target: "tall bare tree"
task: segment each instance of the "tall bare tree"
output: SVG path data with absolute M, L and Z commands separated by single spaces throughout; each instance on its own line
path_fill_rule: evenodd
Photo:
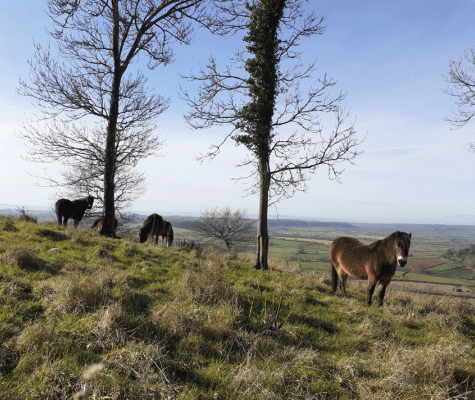
M 269 205 L 294 195 L 296 191 L 306 191 L 306 183 L 319 166 L 327 167 L 330 178 L 339 179 L 341 172 L 337 167 L 341 162 L 352 162 L 358 153 L 356 149 L 358 143 L 353 124 L 344 125 L 348 114 L 339 107 L 345 95 L 341 93 L 330 98 L 325 93 L 337 83 L 325 76 L 321 79 L 314 79 L 314 86 L 304 93 L 302 89 L 304 80 L 312 79 L 316 65 L 315 61 L 304 67 L 297 47 L 302 39 L 323 34 L 323 18 L 317 18 L 314 13 L 306 14 L 303 0 L 253 0 L 244 5 L 235 1 L 234 7 L 223 10 L 231 16 L 222 33 L 235 33 L 244 29 L 248 32 L 244 39 L 247 44 L 246 50 L 237 51 L 232 64 L 220 72 L 215 59 L 211 57 L 206 68 L 188 78 L 200 82 L 198 96 L 193 96 L 184 91 L 183 96 L 192 108 L 186 116 L 188 123 L 197 130 L 217 125 L 228 125 L 231 129 L 221 144 L 214 146 L 203 158 L 214 158 L 228 138 L 249 149 L 249 158 L 240 165 L 254 165 L 253 171 L 249 177 L 253 179 L 249 193 L 259 193 L 259 212 L 257 238 L 256 268 L 268 269 L 268 239 L 267 218 Z M 325 134 L 319 117 L 321 113 L 333 113 L 336 117 L 335 129 Z
M 463 58 L 457 61 L 451 61 L 449 73 L 445 78 L 449 85 L 445 92 L 455 98 L 458 109 L 453 118 L 446 118 L 452 123 L 454 127 L 459 128 L 465 126 L 475 115 L 475 49 L 469 49 Z M 471 151 L 475 151 L 475 145 L 471 144 Z
M 65 161 L 70 150 L 101 152 L 103 157 L 104 223 L 101 233 L 112 236 L 115 211 L 116 176 L 120 166 L 131 167 L 140 157 L 156 152 L 160 142 L 153 140 L 154 119 L 167 109 L 169 102 L 167 98 L 153 93 L 146 85 L 146 79 L 133 64 L 141 54 L 148 62 L 148 68 L 152 70 L 161 65 L 166 65 L 173 60 L 172 44 L 190 44 L 192 31 L 191 22 L 196 21 L 203 25 L 210 24 L 209 1 L 202 0 L 48 0 L 49 14 L 56 27 L 50 34 L 56 41 L 59 50 L 53 55 L 50 49 L 38 45 L 31 66 L 31 82 L 20 81 L 20 93 L 32 97 L 37 101 L 41 114 L 30 126 L 35 126 L 40 120 L 53 120 L 29 131 L 25 138 L 34 137 L 37 145 L 46 149 L 50 143 L 58 144 L 52 151 L 62 152 L 63 157 L 56 160 Z M 65 151 L 62 139 L 55 141 L 52 135 L 71 137 L 86 129 L 92 129 L 79 150 L 73 142 Z M 142 153 L 133 147 L 137 136 L 143 135 L 152 145 L 148 152 Z M 123 141 L 130 149 L 119 157 L 118 149 Z M 104 143 L 96 140 L 97 136 L 104 137 Z M 46 132 L 44 141 L 40 132 Z M 62 64 L 55 59 L 64 59 Z

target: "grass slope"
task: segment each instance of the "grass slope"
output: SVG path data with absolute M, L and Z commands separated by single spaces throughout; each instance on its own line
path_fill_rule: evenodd
M 303 274 L 274 265 L 270 271 L 254 271 L 247 257 L 218 254 L 207 248 L 191 245 L 169 248 L 142 245 L 127 239 L 115 240 L 104 238 L 89 230 L 59 228 L 52 224 L 37 224 L 0 217 L 0 399 L 65 399 L 69 398 L 112 399 L 425 399 L 474 398 L 475 365 L 473 337 L 475 333 L 475 305 L 467 300 L 431 297 L 391 291 L 384 307 L 366 307 L 362 290 L 349 289 L 349 297 L 333 296 L 324 275 L 313 273 Z M 95 373 L 87 368 L 98 364 Z

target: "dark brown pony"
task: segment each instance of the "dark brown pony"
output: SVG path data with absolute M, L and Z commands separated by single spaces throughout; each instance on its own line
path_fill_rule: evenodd
M 154 213 L 152 214 L 143 222 L 142 227 L 139 232 L 140 243 L 145 242 L 148 238 L 151 233 L 153 238 L 155 238 L 155 244 L 159 243 L 158 242 L 158 237 L 160 233 L 164 227 L 164 222 L 163 218 L 159 215 Z
M 161 238 L 163 244 L 163 241 L 167 241 L 166 242 L 167 247 L 169 247 L 173 244 L 174 234 L 173 229 L 171 223 L 167 221 L 164 221 L 164 225 L 163 229 L 158 233 Z
M 99 231 L 102 229 L 103 222 L 103 218 L 101 217 L 95 221 L 91 227 L 91 229 L 95 229 Z M 113 235 L 115 236 L 118 225 L 118 221 L 115 217 L 114 221 L 113 230 Z
M 71 201 L 67 199 L 59 199 L 55 204 L 55 210 L 57 217 L 58 223 L 61 227 L 61 225 L 66 226 L 68 219 L 72 218 L 74 221 L 74 226 L 77 227 L 84 214 L 87 209 L 91 209 L 93 205 L 94 199 L 93 195 L 82 199 Z
M 347 237 L 341 237 L 333 241 L 330 247 L 330 255 L 332 262 L 332 288 L 334 293 L 337 288 L 338 281 L 340 278 L 340 288 L 346 294 L 346 282 L 348 275 L 352 276 L 359 279 L 368 279 L 367 298 L 367 304 L 371 306 L 371 300 L 377 283 L 380 283 L 381 287 L 379 294 L 379 305 L 382 306 L 386 288 L 390 282 L 395 273 L 397 266 L 402 267 L 406 265 L 412 235 L 398 231 L 393 233 L 384 239 L 365 245 L 355 239 Z

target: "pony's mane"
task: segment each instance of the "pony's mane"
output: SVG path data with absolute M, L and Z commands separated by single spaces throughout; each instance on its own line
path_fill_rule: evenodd
M 397 231 L 395 232 L 396 236 L 396 240 L 403 245 L 403 250 L 406 251 L 409 249 L 410 243 L 410 237 L 408 233 Z

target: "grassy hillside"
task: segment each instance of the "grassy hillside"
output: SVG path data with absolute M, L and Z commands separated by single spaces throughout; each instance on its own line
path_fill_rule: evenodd
M 271 271 L 254 271 L 250 257 L 216 253 L 194 244 L 169 248 L 140 244 L 128 239 L 107 239 L 90 230 L 57 228 L 54 224 L 38 224 L 0 217 L 0 399 L 7 399 L 131 399 L 428 399 L 475 398 L 475 305 L 468 299 L 424 296 L 392 289 L 387 293 L 385 307 L 365 307 L 363 290 L 355 286 L 349 289 L 349 297 L 332 296 L 326 275 L 288 270 L 285 263 L 271 263 Z

